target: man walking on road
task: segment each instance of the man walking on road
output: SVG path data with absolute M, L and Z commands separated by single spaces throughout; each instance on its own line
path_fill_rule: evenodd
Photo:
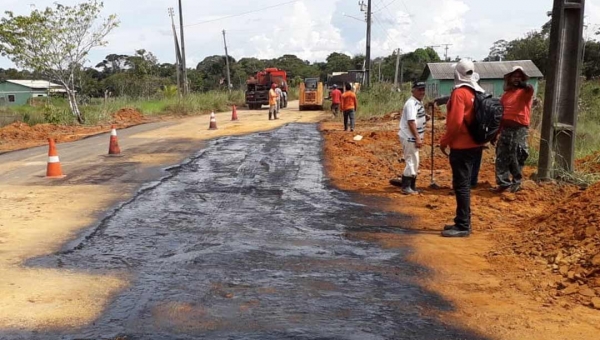
M 528 133 L 530 122 L 531 109 L 533 100 L 534 90 L 532 85 L 527 83 L 529 77 L 521 66 L 515 66 L 512 71 L 504 76 L 505 82 L 505 91 L 501 98 L 501 102 L 504 107 L 504 113 L 501 124 L 500 138 L 492 142 L 497 142 L 496 149 L 496 178 L 497 186 L 493 191 L 498 192 L 502 192 L 508 189 L 512 192 L 516 192 L 521 189 L 522 173 L 522 169 L 528 156 Z M 510 177 L 512 174 L 512 181 Z
M 412 95 L 405 104 L 400 122 L 399 136 L 403 149 L 403 153 L 406 165 L 401 180 L 402 193 L 407 195 L 418 194 L 416 187 L 416 179 L 418 174 L 419 162 L 419 150 L 423 144 L 426 122 L 429 120 L 424 108 L 422 101 L 425 95 L 425 82 L 414 82 L 412 89 Z
M 275 119 L 279 119 L 277 117 L 277 94 L 275 90 L 275 88 L 278 86 L 274 83 L 273 83 L 270 90 L 269 91 L 269 120 Z
M 462 60 L 455 66 L 455 86 L 447 105 L 446 134 L 440 139 L 440 147 L 443 153 L 447 155 L 446 149 L 450 147 L 449 159 L 452 170 L 452 182 L 457 204 L 456 213 L 453 225 L 445 226 L 441 236 L 448 237 L 468 237 L 471 232 L 471 219 L 470 184 L 474 165 L 477 160 L 481 159 L 482 145 L 475 142 L 466 126 L 474 120 L 474 108 L 475 92 L 485 92 L 472 78 L 474 71 L 474 63 L 469 60 Z
M 355 113 L 358 107 L 357 102 L 356 94 L 352 91 L 352 87 L 350 83 L 345 83 L 345 91 L 342 96 L 341 101 L 341 109 L 343 113 L 344 117 L 344 131 L 347 131 L 350 124 L 350 131 L 354 131 L 355 125 Z
M 342 96 L 342 92 L 338 89 L 337 85 L 333 84 L 333 89 L 330 96 L 331 96 L 332 104 L 331 108 L 335 118 L 338 114 L 339 113 L 341 100 Z

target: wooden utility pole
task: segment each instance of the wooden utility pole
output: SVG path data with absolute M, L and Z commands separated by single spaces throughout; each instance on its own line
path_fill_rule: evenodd
M 183 95 L 187 95 L 189 91 L 187 73 L 187 71 L 185 49 L 184 27 L 183 22 L 182 0 L 179 0 L 179 8 L 180 24 L 181 46 L 181 58 L 183 78 Z
M 225 52 L 226 60 L 226 65 L 227 71 L 226 69 L 227 75 L 227 81 L 228 91 L 231 92 L 231 81 L 230 72 L 229 59 L 227 47 L 226 36 L 226 32 L 227 31 L 223 30 L 223 35 Z
M 365 66 L 365 76 L 366 80 L 365 85 L 367 88 L 370 86 L 371 58 L 371 34 L 372 12 L 372 0 L 368 0 L 366 7 L 366 19 L 367 23 L 366 38 L 366 43 Z M 359 6 L 361 7 L 361 11 L 365 11 L 365 5 L 364 0 L 359 1 Z
M 394 84 L 394 88 L 398 89 L 398 78 L 400 59 L 400 48 L 397 49 L 397 54 L 395 71 Z
M 448 60 L 448 52 L 449 46 L 451 46 L 454 44 L 442 44 L 442 46 L 445 46 L 445 56 L 444 61 L 447 62 Z
M 169 7 L 169 16 L 171 17 L 175 48 L 175 55 L 176 59 L 175 64 L 176 69 L 177 81 L 178 95 L 181 96 L 183 88 L 181 81 L 181 54 L 177 35 L 176 28 L 174 20 L 174 9 Z

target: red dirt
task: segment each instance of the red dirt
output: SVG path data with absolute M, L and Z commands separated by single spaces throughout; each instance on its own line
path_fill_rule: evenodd
M 67 125 L 41 124 L 30 126 L 21 122 L 15 122 L 0 129 L 0 152 L 5 151 L 10 151 L 43 145 L 47 144 L 47 138 L 54 138 L 58 143 L 75 141 L 93 135 L 110 131 L 110 124 L 105 124 L 93 126 Z M 111 123 L 115 124 L 117 128 L 123 128 L 143 123 L 149 120 L 136 110 L 130 109 L 123 109 L 113 114 L 113 119 Z
M 454 216 L 455 202 L 451 191 L 451 171 L 447 157 L 435 148 L 434 169 L 435 181 L 442 189 L 429 189 L 431 160 L 431 134 L 425 136 L 426 143 L 421 152 L 421 163 L 417 186 L 423 192 L 416 196 L 403 196 L 399 189 L 390 185 L 388 181 L 402 173 L 404 164 L 399 161 L 402 151 L 397 135 L 398 121 L 388 117 L 379 120 L 359 121 L 354 134 L 343 131 L 340 122 L 324 122 L 321 127 L 325 141 L 324 150 L 328 175 L 337 188 L 362 194 L 366 204 L 373 204 L 369 197 L 377 197 L 379 208 L 400 212 L 410 218 L 401 228 L 416 230 L 417 236 L 394 239 L 389 236 L 380 240 L 384 247 L 398 247 L 407 242 L 415 248 L 414 260 L 433 269 L 437 277 L 427 285 L 458 305 L 458 310 L 447 317 L 463 319 L 473 328 L 488 332 L 492 323 L 498 330 L 497 339 L 514 339 L 529 336 L 533 330 L 540 331 L 539 338 L 566 339 L 590 338 L 582 335 L 591 329 L 600 330 L 597 326 L 600 315 L 592 309 L 575 310 L 577 305 L 590 306 L 592 295 L 600 298 L 599 276 L 600 255 L 592 258 L 600 249 L 600 198 L 600 184 L 581 192 L 577 186 L 559 183 L 538 184 L 531 180 L 524 181 L 522 192 L 497 194 L 488 191 L 495 185 L 493 148 L 485 150 L 479 180 L 480 186 L 472 191 L 473 236 L 466 240 L 448 240 L 437 236 L 445 223 L 451 223 Z M 559 250 L 563 257 L 558 268 L 547 262 L 554 255 L 554 262 Z M 436 143 L 445 127 L 436 120 Z M 576 294 L 566 295 L 564 289 L 570 285 L 577 286 Z M 523 173 L 528 179 L 536 170 L 527 166 Z M 360 142 L 352 139 L 357 133 L 364 137 Z M 562 326 L 552 320 L 563 320 Z M 382 235 L 370 235 L 374 240 Z M 475 308 L 478 315 L 470 314 Z
M 597 152 L 584 158 L 580 159 L 576 161 L 576 168 L 578 171 L 592 173 L 600 173 L 600 152 Z

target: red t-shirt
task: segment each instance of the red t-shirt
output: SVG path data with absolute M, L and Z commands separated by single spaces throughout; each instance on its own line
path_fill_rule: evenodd
M 475 96 L 473 90 L 465 86 L 452 90 L 451 97 L 447 104 L 446 132 L 440 141 L 440 145 L 444 147 L 448 146 L 452 149 L 468 149 L 482 146 L 474 141 L 466 125 L 474 119 L 474 104 Z
M 530 85 L 525 88 L 514 89 L 506 91 L 502 96 L 500 101 L 504 107 L 504 112 L 502 121 L 502 125 L 510 125 L 508 126 L 516 125 L 529 126 L 530 124 L 531 108 L 533 100 L 534 88 Z
M 340 104 L 341 102 L 342 94 L 340 90 L 338 89 L 334 89 L 331 93 L 332 104 Z

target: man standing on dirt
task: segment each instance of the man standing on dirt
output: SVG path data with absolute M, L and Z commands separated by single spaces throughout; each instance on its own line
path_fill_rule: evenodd
M 515 66 L 512 71 L 508 73 L 504 76 L 505 82 L 505 91 L 501 98 L 501 102 L 504 107 L 504 113 L 501 124 L 500 137 L 493 141 L 496 145 L 496 179 L 497 187 L 492 190 L 499 193 L 508 189 L 512 192 L 518 192 L 521 188 L 522 174 L 522 169 L 528 156 L 528 133 L 530 122 L 531 109 L 533 101 L 534 89 L 532 85 L 527 83 L 529 77 L 521 66 Z M 510 177 L 512 174 L 512 181 Z
M 471 232 L 470 183 L 475 162 L 481 158 L 482 146 L 474 141 L 467 127 L 468 123 L 472 122 L 474 118 L 474 108 L 475 92 L 486 92 L 471 78 L 475 70 L 473 61 L 463 59 L 456 64 L 454 77 L 455 86 L 447 105 L 446 134 L 440 139 L 440 147 L 443 153 L 447 155 L 446 149 L 450 147 L 449 159 L 452 170 L 452 182 L 457 204 L 456 213 L 453 225 L 445 226 L 442 232 L 443 237 L 468 237 Z
M 275 91 L 277 95 L 277 113 L 278 115 L 282 106 L 283 96 L 283 94 L 282 89 L 278 86 L 276 86 Z
M 335 118 L 338 114 L 339 113 L 341 100 L 342 96 L 342 92 L 338 89 L 337 85 L 333 84 L 333 91 L 332 89 L 330 97 L 331 95 L 332 104 L 331 108 Z
M 277 96 L 278 98 L 275 88 L 278 86 L 274 83 L 273 83 L 270 90 L 269 91 L 269 120 L 275 119 L 279 119 L 277 117 Z
M 355 94 L 352 90 L 352 85 L 349 83 L 345 83 L 345 91 L 342 96 L 341 101 L 341 109 L 343 113 L 344 117 L 344 131 L 347 131 L 350 124 L 350 131 L 354 131 L 355 125 L 355 114 L 358 106 L 357 103 L 357 99 Z
M 412 87 L 412 96 L 408 99 L 403 108 L 402 116 L 400 120 L 399 138 L 403 147 L 403 153 L 405 161 L 405 167 L 401 181 L 402 193 L 406 195 L 418 194 L 416 187 L 416 179 L 418 174 L 419 162 L 419 150 L 423 145 L 426 122 L 429 120 L 422 102 L 425 95 L 425 82 L 415 82 Z M 395 184 L 393 179 L 391 184 Z

